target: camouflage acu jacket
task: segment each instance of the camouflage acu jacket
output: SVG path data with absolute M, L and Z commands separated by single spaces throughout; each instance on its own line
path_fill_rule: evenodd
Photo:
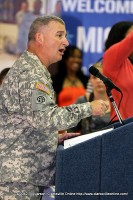
M 1 89 L 0 112 L 0 182 L 28 182 L 37 185 L 49 186 L 53 183 L 55 171 L 55 158 L 58 141 L 58 130 L 64 130 L 74 126 L 82 119 L 91 115 L 91 108 L 89 103 L 80 104 L 61 108 L 56 105 L 55 100 L 54 92 L 50 75 L 47 69 L 40 61 L 37 56 L 25 51 L 21 57 L 17 60 L 11 68 L 3 84 Z

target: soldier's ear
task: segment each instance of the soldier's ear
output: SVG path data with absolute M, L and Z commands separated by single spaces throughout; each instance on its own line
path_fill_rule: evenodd
M 35 38 L 38 43 L 41 44 L 43 43 L 43 34 L 39 32 L 38 31 L 35 35 Z

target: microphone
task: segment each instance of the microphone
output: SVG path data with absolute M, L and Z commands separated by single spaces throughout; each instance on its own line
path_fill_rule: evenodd
M 93 66 L 92 65 L 89 69 L 89 72 L 93 75 L 97 77 L 104 82 L 104 83 L 107 88 L 108 89 L 113 90 L 111 89 L 116 89 L 117 91 L 121 93 L 121 91 L 110 79 L 105 76 L 101 74 L 99 70 Z

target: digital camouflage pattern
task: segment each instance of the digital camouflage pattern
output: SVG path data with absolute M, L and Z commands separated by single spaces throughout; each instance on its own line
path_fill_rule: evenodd
M 42 193 L 39 192 L 39 188 L 36 186 L 30 184 L 24 183 L 19 183 L 16 182 L 12 183 L 0 184 L 0 200 L 40 200 L 41 196 Z
M 90 103 L 79 104 L 66 107 L 58 107 L 55 102 L 55 97 L 50 74 L 45 66 L 40 61 L 37 56 L 27 51 L 25 51 L 21 57 L 15 62 L 5 79 L 1 89 L 0 113 L 0 183 L 20 182 L 24 182 L 36 185 L 48 186 L 54 184 L 55 164 L 55 158 L 58 141 L 58 130 L 65 130 L 76 125 L 82 118 L 85 118 L 91 115 L 91 108 Z M 40 82 L 40 86 L 36 85 Z

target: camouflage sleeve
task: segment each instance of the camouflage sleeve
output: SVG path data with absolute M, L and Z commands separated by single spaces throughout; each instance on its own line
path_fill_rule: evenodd
M 27 98 L 21 96 L 21 99 L 25 99 L 22 101 L 20 101 L 22 105 L 21 106 L 23 110 L 23 113 L 27 115 L 29 120 L 32 125 L 33 126 L 38 129 L 42 129 L 44 131 L 50 130 L 51 132 L 59 130 L 63 130 L 76 126 L 79 121 L 83 118 L 89 117 L 91 114 L 92 110 L 89 102 L 81 104 L 75 104 L 65 107 L 58 107 L 55 103 L 55 101 L 47 91 L 43 91 L 39 89 L 34 88 L 28 93 L 29 97 L 27 96 Z M 26 94 L 23 93 L 23 95 L 27 95 Z

